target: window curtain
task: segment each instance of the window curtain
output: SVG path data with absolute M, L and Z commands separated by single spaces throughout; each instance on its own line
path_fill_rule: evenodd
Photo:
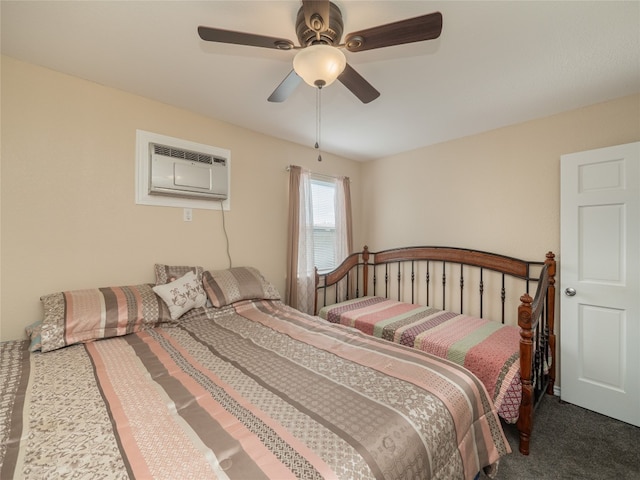
M 311 176 L 309 172 L 297 166 L 290 166 L 289 199 L 287 263 L 287 278 L 285 300 L 287 304 L 303 312 L 313 314 L 315 295 L 315 277 L 313 231 L 313 211 L 311 198 Z
M 352 221 L 351 206 L 350 181 L 348 177 L 341 177 L 335 180 L 336 190 L 335 206 L 336 210 L 335 214 L 336 228 L 336 257 L 338 264 L 348 257 L 353 249 Z
M 287 304 L 305 313 L 314 314 L 315 292 L 315 274 L 313 228 L 313 210 L 311 188 L 311 172 L 296 166 L 291 166 L 289 171 L 290 175 L 289 182 L 288 236 L 287 253 L 287 274 L 285 300 Z M 334 179 L 336 195 L 335 202 L 336 240 L 336 256 L 338 263 L 345 259 L 351 253 L 353 244 L 350 184 L 348 177 Z
M 336 259 L 338 264 L 348 257 L 353 250 L 352 228 L 351 207 L 350 182 L 349 177 L 342 177 L 335 180 L 335 190 L 336 196 L 335 200 L 336 242 Z M 352 286 L 343 281 L 337 285 L 339 298 L 347 298 L 347 289 L 351 290 Z

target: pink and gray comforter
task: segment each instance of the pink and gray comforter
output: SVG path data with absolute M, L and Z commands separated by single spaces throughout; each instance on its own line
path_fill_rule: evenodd
M 518 420 L 522 391 L 519 358 L 519 328 L 487 320 L 440 310 L 426 306 L 405 303 L 380 297 L 362 297 L 322 308 L 318 315 L 330 322 L 356 328 L 366 334 L 418 349 L 452 361 L 469 369 L 482 381 L 493 400 L 499 415 L 510 424 Z
M 160 327 L 44 353 L 29 353 L 26 341 L 0 343 L 0 478 L 6 478 L 223 479 L 297 478 L 392 479 L 396 478 L 451 479 L 471 478 L 510 451 L 494 408 L 481 382 L 456 364 L 318 320 L 273 301 L 245 301 L 223 309 L 206 309 L 172 327 Z

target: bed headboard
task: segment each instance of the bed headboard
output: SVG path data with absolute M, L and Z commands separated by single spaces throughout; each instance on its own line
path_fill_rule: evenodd
M 496 320 L 506 323 L 517 324 L 516 313 L 521 294 L 530 294 L 542 278 L 553 279 L 555 272 L 555 254 L 548 252 L 544 261 L 529 261 L 498 254 L 462 248 L 434 246 L 420 246 L 397 248 L 371 253 L 366 245 L 362 252 L 352 254 L 333 271 L 321 274 L 316 273 L 316 286 L 315 313 L 324 306 L 368 295 L 380 296 L 410 303 L 415 303 Z

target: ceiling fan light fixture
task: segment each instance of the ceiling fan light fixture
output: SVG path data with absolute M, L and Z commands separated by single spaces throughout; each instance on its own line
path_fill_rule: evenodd
M 346 66 L 346 58 L 342 51 L 335 47 L 323 44 L 315 44 L 307 47 L 299 51 L 294 58 L 293 63 L 293 67 L 296 73 L 309 85 L 315 87 L 322 87 L 327 86 L 334 82 L 337 78 L 344 70 Z

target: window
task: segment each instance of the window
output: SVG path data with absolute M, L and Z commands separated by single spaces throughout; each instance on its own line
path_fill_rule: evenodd
M 287 281 L 285 297 L 287 304 L 303 312 L 314 314 L 315 284 L 315 269 L 326 271 L 333 269 L 348 256 L 352 247 L 351 206 L 349 180 L 346 176 L 338 178 L 316 175 L 293 164 L 290 168 L 289 197 L 289 217 L 287 255 Z
M 330 271 L 337 266 L 336 255 L 337 242 L 336 235 L 336 214 L 335 205 L 336 187 L 334 183 L 321 180 L 315 178 L 311 178 L 311 187 L 313 218 L 313 229 L 314 263 L 320 272 Z

